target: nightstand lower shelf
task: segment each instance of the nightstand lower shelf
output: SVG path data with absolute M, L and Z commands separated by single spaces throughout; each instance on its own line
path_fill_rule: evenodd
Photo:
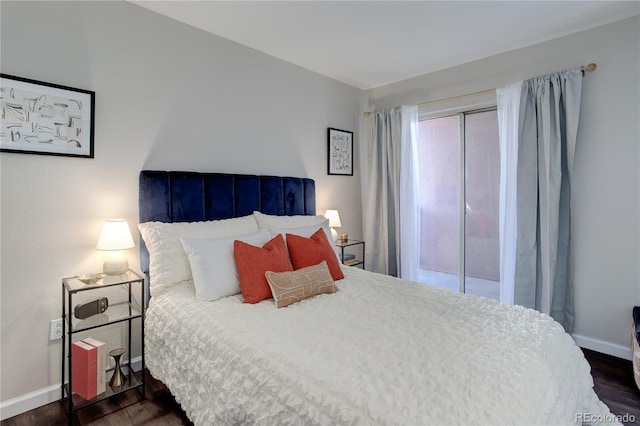
M 86 400 L 77 394 L 73 393 L 71 397 L 72 401 L 71 407 L 73 412 L 98 403 L 112 397 L 112 396 L 124 393 L 136 388 L 142 388 L 142 396 L 145 397 L 144 392 L 144 382 L 136 377 L 129 364 L 121 365 L 121 369 L 127 380 L 126 384 L 118 388 L 111 388 L 108 384 L 114 370 L 112 369 L 107 370 L 106 378 L 107 377 L 106 391 L 89 400 Z M 69 398 L 69 384 L 65 383 L 63 386 L 64 394 Z M 67 413 L 70 415 L 73 413 Z
M 351 266 L 363 265 L 365 261 L 354 258 L 352 259 L 345 260 L 342 262 L 344 265 Z

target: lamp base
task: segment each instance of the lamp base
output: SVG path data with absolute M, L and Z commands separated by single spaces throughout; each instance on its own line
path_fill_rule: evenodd
M 333 228 L 329 228 L 331 229 L 331 233 L 333 240 L 333 242 L 337 242 L 338 238 L 338 236 L 337 231 Z
M 103 266 L 103 270 L 104 274 L 109 275 L 119 275 L 125 273 L 129 269 L 128 265 L 128 261 L 123 252 L 118 250 L 119 251 L 111 251 L 106 255 Z

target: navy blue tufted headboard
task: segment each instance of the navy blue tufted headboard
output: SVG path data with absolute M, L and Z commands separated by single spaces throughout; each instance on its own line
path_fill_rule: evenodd
M 255 211 L 275 215 L 315 215 L 315 184 L 312 179 L 304 178 L 192 172 L 170 171 L 145 171 L 140 172 L 139 181 L 139 217 L 140 223 L 151 221 L 170 222 L 180 222 L 224 219 L 248 215 Z M 140 245 L 140 261 L 142 271 L 147 275 L 149 264 L 149 255 L 142 239 Z

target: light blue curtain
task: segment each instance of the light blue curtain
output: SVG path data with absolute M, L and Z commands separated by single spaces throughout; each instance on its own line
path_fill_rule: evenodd
M 501 147 L 517 143 L 517 162 L 506 163 L 516 167 L 517 189 L 515 198 L 501 194 L 501 204 L 515 206 L 516 216 L 516 239 L 515 250 L 501 252 L 502 256 L 512 256 L 515 261 L 515 270 L 513 278 L 513 299 L 514 303 L 539 310 L 550 315 L 570 333 L 573 328 L 573 267 L 571 243 L 571 187 L 580 109 L 582 82 L 582 73 L 580 69 L 556 73 L 523 81 L 520 92 L 511 90 L 518 99 L 510 99 L 510 105 L 519 104 L 517 140 L 501 140 Z M 500 171 L 513 176 L 513 168 Z M 502 281 L 509 282 L 510 277 Z
M 385 110 L 376 111 L 371 114 L 371 136 L 365 143 L 363 171 L 363 211 L 364 233 L 366 244 L 366 263 L 371 271 L 397 276 L 416 281 L 418 272 L 419 214 L 417 168 L 417 138 L 418 110 L 417 106 L 401 106 Z

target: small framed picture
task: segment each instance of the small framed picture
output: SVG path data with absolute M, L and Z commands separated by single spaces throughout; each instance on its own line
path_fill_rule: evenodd
M 95 92 L 7 75 L 0 73 L 0 151 L 17 153 L 40 154 L 94 158 Z
M 353 132 L 346 131 L 333 128 L 328 128 L 328 175 L 342 175 L 353 176 Z

